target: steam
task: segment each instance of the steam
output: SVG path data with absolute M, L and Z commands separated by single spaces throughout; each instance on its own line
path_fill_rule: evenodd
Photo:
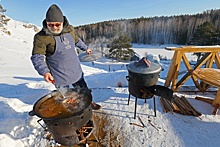
M 68 112 L 77 112 L 83 110 L 86 106 L 86 97 L 82 90 L 78 89 L 76 90 L 78 91 L 71 91 L 70 89 L 66 88 L 61 88 L 60 90 L 65 96 L 65 98 L 64 98 L 60 95 L 56 96 L 54 99 L 59 102 L 63 104 L 62 105 L 66 108 Z

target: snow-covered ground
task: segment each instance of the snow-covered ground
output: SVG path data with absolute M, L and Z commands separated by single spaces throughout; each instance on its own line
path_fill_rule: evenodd
M 186 94 L 182 93 L 195 108 L 202 113 L 202 117 L 187 116 L 178 114 L 164 113 L 159 100 L 156 96 L 157 117 L 153 117 L 154 113 L 153 108 L 153 103 L 152 99 L 144 103 L 144 100 L 138 99 L 137 116 L 141 116 L 146 126 L 144 129 L 130 124 L 132 122 L 140 124 L 139 119 L 133 119 L 135 101 L 133 96 L 127 106 L 128 94 L 128 84 L 125 77 L 128 75 L 125 64 L 102 64 L 99 62 L 92 63 L 88 62 L 83 62 L 82 67 L 85 74 L 85 79 L 92 91 L 94 101 L 102 105 L 102 109 L 100 113 L 110 114 L 111 119 L 114 120 L 110 127 L 106 126 L 107 129 L 111 129 L 118 128 L 120 133 L 125 134 L 123 145 L 125 147 L 177 147 L 175 146 L 184 147 L 208 147 L 219 146 L 220 126 L 220 115 L 212 116 L 213 107 L 209 104 L 193 99 L 198 95 L 212 98 L 216 95 L 209 93 Z M 32 110 L 36 101 L 53 90 L 55 89 L 54 85 L 44 82 L 43 78 L 37 74 L 32 65 L 30 59 L 32 48 L 33 37 L 35 33 L 32 28 L 27 29 L 23 27 L 23 23 L 12 20 L 8 22 L 7 29 L 12 33 L 9 35 L 0 31 L 0 129 L 0 147 L 44 147 L 47 143 L 41 136 L 42 128 L 36 121 L 40 119 L 35 116 L 29 116 L 28 112 Z M 134 45 L 133 49 L 141 56 L 145 56 L 148 53 L 159 54 L 171 60 L 173 53 L 164 49 L 166 47 L 175 45 L 159 46 L 152 46 Z M 159 85 L 163 85 L 170 65 L 170 60 L 166 61 L 160 61 L 164 69 L 160 74 Z M 158 131 L 147 122 L 150 118 L 153 124 L 160 130 Z M 118 81 L 122 83 L 122 87 L 117 86 Z M 186 84 L 192 86 L 190 79 Z M 189 58 L 195 59 L 190 54 Z M 175 94 L 181 95 L 179 92 Z

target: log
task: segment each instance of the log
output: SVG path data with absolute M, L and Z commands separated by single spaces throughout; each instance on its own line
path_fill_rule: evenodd
M 167 106 L 168 110 L 169 111 L 173 114 L 174 113 L 173 110 L 172 106 L 168 100 L 164 99 L 165 105 Z
M 163 112 L 167 113 L 167 109 L 166 111 L 164 104 L 165 105 L 162 99 L 164 99 L 160 97 L 161 107 L 162 105 Z
M 212 104 L 213 100 L 211 99 L 197 96 L 195 98 L 196 100 L 200 100 L 206 102 L 210 104 Z
M 218 103 L 215 107 L 215 108 L 212 114 L 215 115 L 216 115 L 220 106 Z
M 202 115 L 198 110 L 193 107 L 185 97 L 186 96 L 182 96 L 182 98 L 188 107 L 189 108 L 190 108 L 194 115 L 195 116 L 201 116 Z
M 174 103 L 177 105 L 180 110 L 181 114 L 187 115 L 188 114 L 187 109 L 183 103 L 181 102 L 180 98 L 176 96 L 174 99 Z
M 175 103 L 171 103 L 171 104 L 173 107 L 175 112 L 180 112 L 180 110 L 176 104 Z

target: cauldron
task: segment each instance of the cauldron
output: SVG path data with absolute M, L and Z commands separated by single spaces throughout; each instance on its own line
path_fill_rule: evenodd
M 127 76 L 126 77 L 128 81 L 129 95 L 128 100 L 128 104 L 129 106 L 130 96 L 131 95 L 133 95 L 135 98 L 135 103 L 134 120 L 136 117 L 136 112 L 137 102 L 137 98 L 140 98 L 145 99 L 145 103 L 147 98 L 148 99 L 149 99 L 153 97 L 154 103 L 154 108 L 155 118 L 156 116 L 156 103 L 154 95 L 160 96 L 170 100 L 172 99 L 173 91 L 170 89 L 166 87 L 159 85 L 155 85 L 157 84 L 160 72 L 162 69 L 161 65 L 157 63 L 152 62 L 149 64 L 150 63 L 146 63 L 146 65 L 144 60 L 140 60 L 139 62 L 132 62 L 129 64 L 127 66 L 128 71 L 129 75 Z M 134 64 L 137 63 L 136 65 Z
M 136 66 L 133 61 L 130 64 L 126 65 L 129 75 L 125 78 L 128 80 L 129 92 L 132 95 L 138 98 L 150 98 L 154 95 L 153 94 L 145 95 L 142 94 L 140 90 L 144 87 L 149 87 L 153 86 L 157 84 L 160 72 L 162 69 L 160 65 L 156 63 L 152 62 L 149 67 L 145 64 L 144 64 L 140 66 Z
M 76 98 L 80 106 L 79 107 L 74 109 L 74 112 L 71 108 L 71 110 L 61 107 L 63 106 L 58 103 L 63 103 L 56 100 L 52 100 L 61 95 L 58 91 L 54 91 L 44 96 L 35 103 L 32 111 L 29 112 L 29 115 L 32 116 L 36 115 L 42 119 L 46 125 L 47 128 L 56 142 L 66 146 L 70 146 L 76 144 L 80 144 L 79 140 L 77 136 L 76 130 L 77 130 L 86 124 L 92 117 L 92 110 L 91 106 L 92 98 L 91 91 L 87 89 L 81 89 L 83 88 L 78 89 L 70 88 L 66 94 L 65 93 L 65 97 L 68 97 L 68 94 L 74 93 L 74 95 L 78 98 Z M 47 103 L 48 101 L 53 102 L 57 106 L 56 111 L 55 111 L 50 114 L 46 114 L 42 113 L 43 104 Z M 49 110 L 51 108 L 44 108 Z M 62 112 L 60 113 L 59 111 L 58 113 L 58 109 Z M 53 108 L 53 105 L 49 105 L 52 106 Z

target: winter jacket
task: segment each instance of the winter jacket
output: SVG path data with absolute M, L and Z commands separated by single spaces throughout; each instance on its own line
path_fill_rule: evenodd
M 50 33 L 50 32 L 47 27 L 46 20 L 44 20 L 43 23 L 43 27 L 41 31 L 37 33 L 34 37 L 33 49 L 32 53 L 31 60 L 34 66 L 34 67 L 40 75 L 44 75 L 46 73 L 50 72 L 50 70 L 46 62 L 46 58 L 52 56 L 55 51 L 56 47 L 55 44 L 54 34 Z M 75 33 L 73 26 L 69 25 L 68 21 L 64 15 L 64 20 L 63 29 L 61 33 L 61 34 L 70 33 L 72 36 L 75 42 L 75 45 L 81 49 L 81 50 L 85 51 L 89 48 L 85 44 Z

